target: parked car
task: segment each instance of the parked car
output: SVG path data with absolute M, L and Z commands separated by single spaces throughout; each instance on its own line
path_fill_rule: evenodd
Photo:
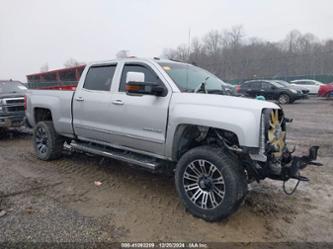
M 318 147 L 314 146 L 310 148 L 309 155 L 300 157 L 293 156 L 286 145 L 286 119 L 281 108 L 274 103 L 222 95 L 221 80 L 207 71 L 192 65 L 167 60 L 127 58 L 123 59 L 93 63 L 86 66 L 75 91 L 29 90 L 26 99 L 26 117 L 33 128 L 33 144 L 37 158 L 47 161 L 61 157 L 65 140 L 72 149 L 122 160 L 153 171 L 168 170 L 175 173 L 176 189 L 185 207 L 195 216 L 211 221 L 226 218 L 239 208 L 248 191 L 248 182 L 261 180 L 267 177 L 272 179 L 286 181 L 291 178 L 302 180 L 308 180 L 299 174 L 299 170 L 316 159 Z
M 333 83 L 328 83 L 330 84 L 325 84 L 321 85 L 318 92 L 318 96 L 323 97 L 333 97 Z
M 304 96 L 301 91 L 293 89 L 290 87 L 282 85 L 273 80 L 251 80 L 245 82 L 238 87 L 238 93 L 242 94 L 247 97 L 255 98 L 258 96 L 263 96 L 269 100 L 277 100 L 281 104 L 285 104 L 292 103 L 297 100 L 304 98 Z
M 305 96 L 303 97 L 307 97 L 307 95 L 308 95 L 310 91 L 306 88 L 304 87 L 291 84 L 289 82 L 282 80 L 273 80 L 276 82 L 284 86 L 289 87 L 292 89 L 298 90 L 302 92 Z
M 0 83 L 0 128 L 1 130 L 12 127 L 18 127 L 23 125 L 25 115 L 24 110 L 24 96 L 26 92 L 27 88 L 20 82 L 11 80 L 5 81 L 1 80 Z
M 317 95 L 320 87 L 320 86 L 324 84 L 320 82 L 315 80 L 302 79 L 298 80 L 294 80 L 290 82 L 292 85 L 296 86 L 300 86 L 305 88 L 309 90 L 309 94 L 313 94 Z

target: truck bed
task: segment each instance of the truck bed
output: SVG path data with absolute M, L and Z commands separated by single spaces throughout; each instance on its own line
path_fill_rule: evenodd
M 35 110 L 32 110 L 32 106 L 38 106 L 38 108 L 44 108 L 52 111 L 51 112 L 54 126 L 57 132 L 64 135 L 72 137 L 74 133 L 72 126 L 72 99 L 75 92 L 73 91 L 49 90 L 29 90 L 26 95 L 27 97 L 27 107 L 26 115 L 29 123 L 33 126 L 35 125 L 34 116 Z

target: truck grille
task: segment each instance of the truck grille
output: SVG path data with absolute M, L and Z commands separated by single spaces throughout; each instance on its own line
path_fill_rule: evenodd
M 24 98 L 16 98 L 14 99 L 6 99 L 6 103 L 9 104 L 18 104 L 22 103 L 23 105 L 24 101 Z
M 24 98 L 22 97 L 17 97 L 13 98 L 5 98 L 4 101 L 5 112 L 10 113 L 24 112 Z
M 24 111 L 24 106 L 8 106 L 7 108 L 7 112 L 19 112 Z

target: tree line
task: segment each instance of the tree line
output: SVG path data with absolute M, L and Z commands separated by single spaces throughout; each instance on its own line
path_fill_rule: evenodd
M 313 34 L 309 33 L 303 34 L 296 30 L 289 32 L 283 40 L 276 42 L 272 42 L 257 38 L 246 38 L 244 31 L 242 26 L 236 26 L 224 31 L 213 30 L 209 32 L 201 38 L 193 38 L 189 44 L 180 44 L 177 48 L 165 49 L 163 53 L 166 58 L 188 62 L 195 64 L 208 70 L 227 81 L 238 79 L 265 78 L 279 78 L 298 75 L 318 75 L 329 74 L 333 75 L 333 39 L 322 41 Z

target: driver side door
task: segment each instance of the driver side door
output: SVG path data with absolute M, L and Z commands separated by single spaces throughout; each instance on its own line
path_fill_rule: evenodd
M 113 119 L 110 121 L 116 130 L 116 141 L 118 145 L 129 147 L 160 155 L 164 155 L 164 146 L 166 138 L 166 134 L 168 115 L 168 109 L 171 96 L 171 88 L 161 80 L 162 76 L 149 65 L 142 63 L 132 63 L 125 63 L 122 70 L 118 89 L 113 93 L 112 100 L 112 115 Z M 167 93 L 165 96 L 157 96 L 145 94 L 130 94 L 126 93 L 126 80 L 129 73 L 143 73 L 144 77 L 144 82 L 161 85 L 166 89 Z

